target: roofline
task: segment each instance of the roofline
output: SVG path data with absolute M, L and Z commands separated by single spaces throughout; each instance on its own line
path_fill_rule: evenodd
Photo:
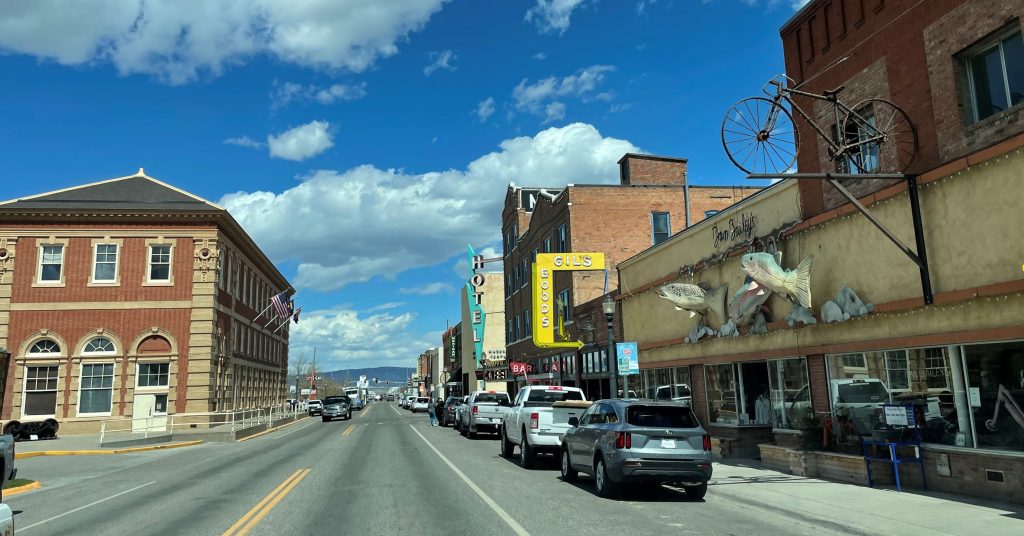
M 787 20 L 779 29 L 780 36 L 789 32 L 799 19 L 810 12 L 810 8 L 820 0 L 810 0 Z
M 225 208 L 212 202 L 169 184 L 149 176 L 145 174 L 144 168 L 140 168 L 137 172 L 131 175 L 102 180 L 94 182 L 55 190 L 4 201 L 0 201 L 0 206 L 11 204 L 22 201 L 32 200 L 37 198 L 99 185 L 134 178 L 145 178 L 169 189 L 221 210 L 226 210 Z
M 624 160 L 631 157 L 652 160 L 680 163 L 685 163 L 689 160 L 685 158 L 654 155 L 650 154 L 634 153 L 625 153 L 617 162 L 620 166 Z

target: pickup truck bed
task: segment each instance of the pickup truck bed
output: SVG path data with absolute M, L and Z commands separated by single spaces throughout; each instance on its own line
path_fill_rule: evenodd
M 528 469 L 534 465 L 536 453 L 557 453 L 560 448 L 562 436 L 570 427 L 568 423 L 570 418 L 580 416 L 591 403 L 585 400 L 583 392 L 579 388 L 552 386 L 528 386 L 521 389 L 503 421 L 501 431 L 501 453 L 503 457 L 511 457 L 516 446 L 520 446 L 522 466 Z

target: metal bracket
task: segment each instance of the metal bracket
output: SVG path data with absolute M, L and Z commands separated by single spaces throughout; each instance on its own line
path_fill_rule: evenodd
M 789 178 L 825 180 L 830 184 L 908 257 L 913 262 L 919 267 L 923 298 L 926 305 L 933 304 L 933 295 L 928 266 L 917 182 L 917 177 L 913 175 L 897 174 L 854 174 L 832 173 L 795 173 L 791 174 L 749 174 L 747 179 L 762 179 Z M 907 180 L 908 196 L 910 201 L 916 246 L 916 252 L 908 247 L 871 213 L 856 197 L 838 181 L 843 179 L 862 180 Z

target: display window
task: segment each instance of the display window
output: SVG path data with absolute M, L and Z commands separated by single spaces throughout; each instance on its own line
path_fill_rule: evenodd
M 760 412 L 769 411 L 775 428 L 786 429 L 798 429 L 804 419 L 810 416 L 811 404 L 809 380 L 806 359 L 802 357 L 798 358 L 772 360 L 768 362 L 770 394 L 767 409 L 762 398 Z

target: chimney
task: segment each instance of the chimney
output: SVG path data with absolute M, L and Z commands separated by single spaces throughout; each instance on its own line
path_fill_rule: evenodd
M 681 186 L 686 185 L 687 159 L 638 154 L 632 153 L 627 153 L 619 160 L 620 172 L 620 184 L 637 186 L 646 185 L 662 185 Z

